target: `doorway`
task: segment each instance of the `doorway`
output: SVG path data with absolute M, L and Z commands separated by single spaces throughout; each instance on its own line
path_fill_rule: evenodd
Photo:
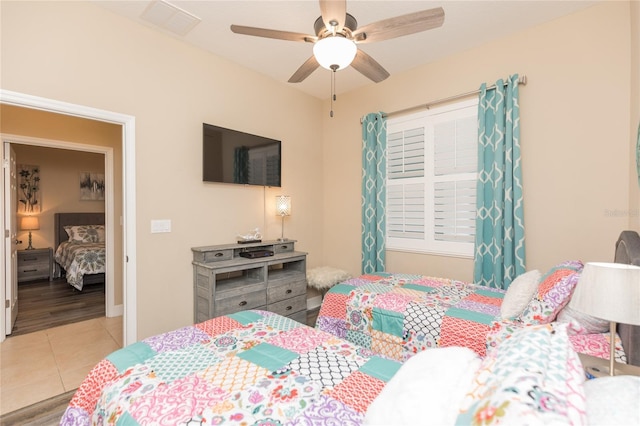
M 85 120 L 74 119 L 70 121 L 60 117 L 60 124 L 68 128 L 85 126 L 88 131 L 78 130 L 78 138 L 94 141 L 112 140 L 112 146 L 93 149 L 118 152 L 106 155 L 102 152 L 91 152 L 81 149 L 62 149 L 57 146 L 70 144 L 52 140 L 28 140 L 23 144 L 17 135 L 5 143 L 14 154 L 20 183 L 18 191 L 19 199 L 26 200 L 30 194 L 36 202 L 28 211 L 24 201 L 6 200 L 18 205 L 18 224 L 28 217 L 38 220 L 38 228 L 27 233 L 22 226 L 15 240 L 18 250 L 17 309 L 11 309 L 17 316 L 12 329 L 7 312 L 6 333 L 15 336 L 100 316 L 122 316 L 122 248 L 122 229 L 118 226 L 106 229 L 111 235 L 101 241 L 115 241 L 116 248 L 91 246 L 94 262 L 81 267 L 90 273 L 98 268 L 105 272 L 105 266 L 110 269 L 108 278 L 101 281 L 98 275 L 86 275 L 83 280 L 85 284 L 80 292 L 68 283 L 77 281 L 77 276 L 71 275 L 71 281 L 67 281 L 57 263 L 59 236 L 66 235 L 59 224 L 59 217 L 64 219 L 63 225 L 80 224 L 68 221 L 77 217 L 71 213 L 84 213 L 76 220 L 97 220 L 96 224 L 104 224 L 105 212 L 120 218 L 121 203 L 105 199 L 106 191 L 89 198 L 79 189 L 88 170 L 108 188 L 116 184 L 121 187 L 119 173 L 109 173 L 105 180 L 105 170 L 119 170 L 121 159 L 118 148 L 121 143 L 121 129 L 119 125 L 93 125 Z M 3 105 L 0 110 L 10 120 L 46 121 L 51 117 L 42 117 L 42 113 Z M 115 254 L 110 262 L 105 262 L 106 249 Z M 22 183 L 23 176 L 30 177 L 35 184 Z M 65 136 L 51 132 L 56 137 Z
M 123 190 L 121 198 L 122 208 L 122 215 L 117 218 L 108 212 L 113 209 L 107 208 L 106 225 L 113 229 L 117 223 L 122 225 L 122 267 L 123 299 L 122 307 L 123 313 L 123 341 L 124 345 L 130 344 L 136 341 L 137 332 L 136 313 L 136 281 L 135 258 L 136 254 L 135 225 L 135 118 L 130 116 L 73 104 L 2 90 L 0 90 L 0 104 L 10 105 L 67 116 L 78 117 L 99 122 L 111 123 L 120 125 L 122 132 L 122 174 Z M 0 314 L 0 342 L 6 338 L 5 316 Z M 0 276 L 4 276 L 7 265 L 4 261 L 0 263 Z M 0 300 L 5 300 L 5 287 L 0 285 Z M 0 249 L 0 257 L 5 260 L 7 255 L 3 245 Z M 104 151 L 104 147 L 98 149 L 95 145 L 82 146 L 82 149 L 96 149 Z M 3 135 L 3 140 L 10 139 L 15 135 Z M 29 138 L 18 137 L 23 143 Z M 72 144 L 73 148 L 78 149 L 78 144 Z M 70 147 L 63 143 L 61 147 Z M 110 172 L 105 169 L 105 176 Z M 111 253 L 112 259 L 115 253 Z

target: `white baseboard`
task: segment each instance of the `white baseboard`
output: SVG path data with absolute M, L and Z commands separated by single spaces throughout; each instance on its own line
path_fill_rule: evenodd
M 115 317 L 122 316 L 124 312 L 124 306 L 125 305 L 121 304 L 120 305 L 116 305 L 111 307 L 111 308 L 106 314 L 107 317 Z
M 312 310 L 317 308 L 321 306 L 322 300 L 322 296 L 317 296 L 307 299 L 307 310 Z

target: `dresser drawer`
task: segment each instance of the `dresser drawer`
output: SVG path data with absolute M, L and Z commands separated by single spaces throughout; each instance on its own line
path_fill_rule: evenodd
M 292 242 L 286 243 L 288 242 L 282 242 L 284 243 L 280 243 L 274 244 L 273 249 L 274 249 L 274 253 L 280 253 L 293 252 L 294 250 L 294 243 Z
M 302 295 L 267 305 L 267 310 L 271 311 L 284 316 L 288 316 L 293 314 L 302 310 L 306 310 L 306 295 Z
M 306 295 L 306 279 L 303 278 L 296 281 L 290 282 L 279 282 L 274 285 L 270 282 L 267 290 L 267 303 L 271 304 L 282 300 L 301 295 Z
M 43 269 L 25 268 L 24 270 L 18 269 L 18 281 L 26 281 L 38 279 L 43 279 L 51 277 L 49 271 L 48 267 Z
M 244 310 L 260 308 L 266 306 L 266 295 L 264 288 L 258 291 L 249 292 L 242 294 L 236 294 L 224 295 L 221 297 L 216 297 L 214 312 L 214 317 L 233 313 Z
M 34 253 L 26 252 L 28 253 L 19 252 L 17 260 L 18 267 L 25 265 L 43 264 L 48 266 L 50 259 L 48 251 L 43 251 L 39 250 Z
M 233 249 L 223 249 L 221 250 L 214 250 L 201 252 L 194 256 L 194 260 L 200 262 L 206 263 L 213 262 L 229 260 L 233 258 Z

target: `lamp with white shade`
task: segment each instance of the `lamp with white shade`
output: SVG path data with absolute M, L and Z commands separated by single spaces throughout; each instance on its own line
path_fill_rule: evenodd
M 640 325 L 640 266 L 624 264 L 592 262 L 585 265 L 580 278 L 569 303 L 570 308 L 603 320 L 610 321 L 610 359 L 608 373 L 611 376 L 615 375 L 615 345 L 616 323 L 621 323 L 635 325 Z M 592 375 L 598 376 L 600 371 L 591 371 Z
M 286 195 L 276 196 L 276 215 L 281 216 L 282 224 L 281 236 L 277 241 L 288 241 L 288 239 L 284 237 L 284 217 L 291 215 L 291 197 Z
M 33 250 L 34 248 L 32 245 L 32 230 L 36 230 L 40 229 L 39 226 L 39 220 L 37 216 L 22 216 L 20 226 L 22 230 L 29 230 L 29 242 L 28 246 L 25 250 Z

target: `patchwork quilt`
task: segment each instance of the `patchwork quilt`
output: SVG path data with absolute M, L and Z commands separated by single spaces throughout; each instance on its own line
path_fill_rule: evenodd
M 321 330 L 315 329 L 270 312 L 253 310 L 215 318 L 208 321 L 145 339 L 112 353 L 92 369 L 74 395 L 61 421 L 61 425 L 92 424 L 162 425 L 191 424 L 209 424 L 318 425 L 361 424 L 367 408 L 387 382 L 400 368 L 400 362 L 374 355 L 369 351 Z
M 84 283 L 84 275 L 103 273 L 106 271 L 106 250 L 104 242 L 89 243 L 85 242 L 73 242 L 67 241 L 61 243 L 56 250 L 54 257 L 55 261 L 65 269 L 66 273 L 66 279 L 69 284 L 81 291 Z
M 500 307 L 505 291 L 449 279 L 403 274 L 377 273 L 360 276 L 347 280 L 335 286 L 325 295 L 316 324 L 317 328 L 383 355 L 403 362 L 416 353 L 433 347 L 463 346 L 471 349 L 481 356 L 486 355 L 486 337 L 494 321 L 500 317 Z

